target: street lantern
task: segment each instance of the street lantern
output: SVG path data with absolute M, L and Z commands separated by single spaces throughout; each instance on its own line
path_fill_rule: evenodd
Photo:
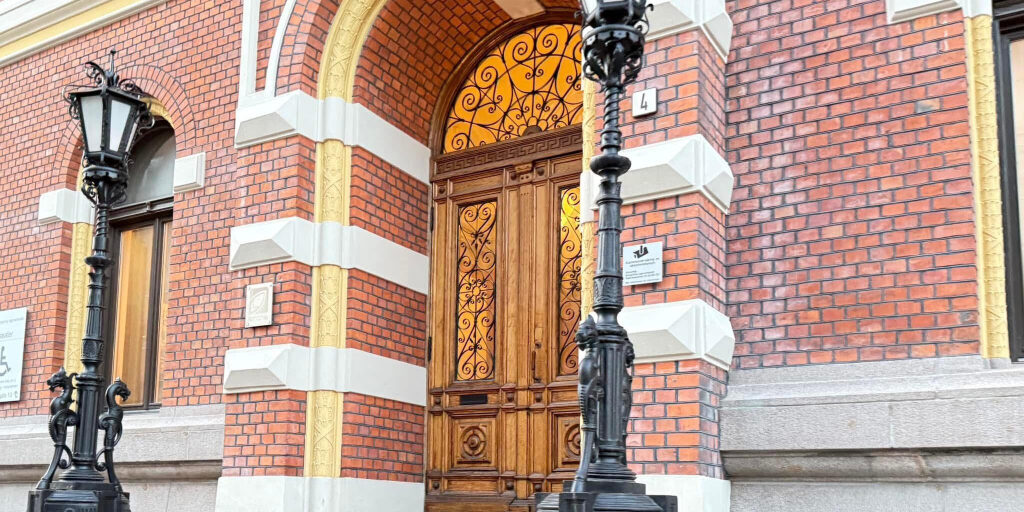
M 85 144 L 85 159 L 90 164 L 99 165 L 110 164 L 124 161 L 138 131 L 139 124 L 147 110 L 146 104 L 139 95 L 120 88 L 118 78 L 112 71 L 106 72 L 99 68 L 91 73 L 103 73 L 103 79 L 98 87 L 74 91 L 67 94 L 73 114 L 79 121 Z M 98 66 L 92 62 L 86 66 Z
M 592 26 L 594 18 L 604 20 L 602 24 L 615 23 L 629 24 L 631 19 L 638 21 L 642 19 L 647 8 L 647 0 L 581 0 L 581 6 L 585 26 Z
M 582 0 L 583 30 L 583 70 L 585 77 L 601 84 L 604 95 L 604 125 L 601 132 L 600 153 L 590 161 L 591 170 L 599 176 L 597 269 L 595 273 L 593 313 L 580 326 L 576 339 L 579 347 L 584 353 L 579 366 L 579 397 L 582 415 L 580 466 L 573 481 L 565 483 L 562 493 L 538 496 L 538 512 L 677 512 L 676 496 L 646 496 L 646 486 L 636 481 L 636 475 L 627 465 L 626 439 L 632 401 L 632 371 L 635 353 L 624 328 L 619 324 L 618 315 L 623 308 L 621 257 L 622 205 L 620 176 L 630 169 L 630 160 L 621 155 L 620 105 L 625 86 L 635 80 L 642 66 L 645 39 L 647 0 Z
M 82 373 L 69 374 L 62 368 L 46 382 L 52 391 L 62 390 L 50 403 L 49 431 L 55 448 L 48 469 L 29 495 L 28 512 L 130 512 L 128 494 L 123 491 L 114 468 L 113 452 L 121 437 L 123 412 L 120 403 L 130 395 L 127 386 L 118 378 L 101 394 L 105 380 L 101 372 L 106 334 L 103 315 L 108 268 L 112 263 L 108 248 L 109 210 L 126 198 L 128 156 L 139 131 L 152 126 L 153 122 L 143 92 L 129 80 L 121 80 L 115 70 L 114 61 L 115 52 L 111 50 L 109 70 L 92 62 L 86 63 L 86 73 L 92 83 L 86 86 L 77 86 L 65 94 L 71 117 L 79 122 L 84 141 L 83 193 L 96 207 L 93 252 L 85 261 L 91 267 L 86 329 L 82 342 Z M 75 427 L 73 447 L 69 447 L 67 441 L 69 427 Z M 104 431 L 102 447 L 97 439 L 99 429 Z M 106 406 L 101 414 L 101 397 Z

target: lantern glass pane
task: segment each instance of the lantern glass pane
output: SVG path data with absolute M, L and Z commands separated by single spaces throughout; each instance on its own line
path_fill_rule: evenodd
M 135 204 L 173 196 L 173 182 L 174 164 L 176 156 L 174 131 L 169 128 L 160 128 L 148 133 L 139 141 L 138 146 L 131 152 L 133 161 L 129 173 L 130 177 L 128 183 L 126 204 Z
M 126 132 L 126 128 L 133 109 L 132 105 L 114 96 L 111 100 L 110 122 L 109 129 L 109 143 L 108 150 L 120 153 L 122 140 Z
M 82 124 L 87 145 L 87 152 L 96 152 L 101 150 L 103 122 L 103 101 L 101 95 L 89 95 L 80 97 Z
M 581 0 L 584 15 L 589 15 L 597 10 L 598 5 L 600 0 Z

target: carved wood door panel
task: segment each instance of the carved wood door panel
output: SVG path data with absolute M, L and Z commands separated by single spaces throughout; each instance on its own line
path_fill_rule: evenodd
M 579 442 L 575 333 L 580 314 L 579 153 L 574 153 L 442 176 L 434 181 L 435 228 L 433 237 L 428 420 L 427 507 L 429 511 L 501 512 L 530 510 L 534 493 L 559 488 L 562 480 L 570 479 L 578 464 Z

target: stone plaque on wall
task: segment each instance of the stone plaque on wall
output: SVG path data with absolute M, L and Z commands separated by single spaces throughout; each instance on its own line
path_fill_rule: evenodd
M 273 309 L 274 282 L 246 286 L 246 293 L 245 327 L 249 328 L 272 325 Z
M 664 276 L 663 253 L 663 242 L 654 242 L 633 246 L 623 247 L 623 285 L 627 286 L 661 282 Z
M 12 310 L 0 311 L 0 402 L 15 402 L 20 400 L 23 368 L 23 358 L 25 339 L 27 312 L 27 307 Z

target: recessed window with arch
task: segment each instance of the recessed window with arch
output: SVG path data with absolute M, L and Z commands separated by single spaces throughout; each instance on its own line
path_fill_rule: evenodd
M 531 28 L 506 40 L 489 51 L 479 62 L 458 90 L 445 124 L 443 152 L 448 153 L 515 139 L 523 136 L 580 124 L 583 116 L 583 97 L 580 60 L 582 44 L 579 24 L 552 24 Z
M 112 284 L 113 291 L 108 316 L 112 342 L 109 348 L 109 374 L 112 378 L 121 378 L 133 392 L 125 404 L 129 406 L 147 408 L 159 405 L 161 399 L 163 360 L 167 322 L 167 290 L 173 204 L 173 177 L 175 157 L 175 137 L 173 128 L 165 121 L 159 121 L 154 127 L 143 134 L 132 150 L 126 200 L 111 212 L 112 249 L 115 259 Z

